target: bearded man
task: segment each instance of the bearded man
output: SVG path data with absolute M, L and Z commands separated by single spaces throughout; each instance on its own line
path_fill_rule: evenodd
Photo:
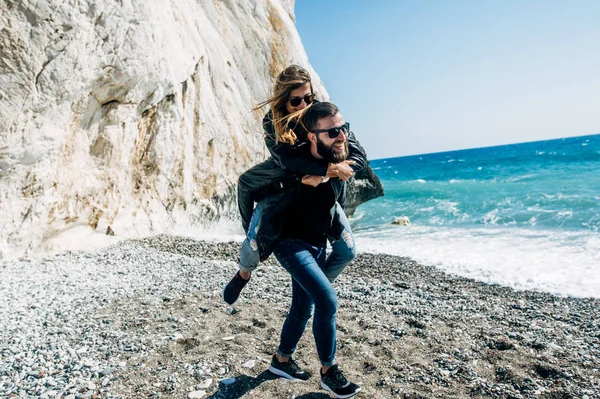
M 342 193 L 343 183 L 339 178 L 313 177 L 304 178 L 281 214 L 281 233 L 274 247 L 273 253 L 292 278 L 292 303 L 282 328 L 279 347 L 271 362 L 269 371 L 292 380 L 307 380 L 311 377 L 291 358 L 314 310 L 313 333 L 321 366 L 321 386 L 338 398 L 348 398 L 360 392 L 360 386 L 348 381 L 336 363 L 336 322 L 338 305 L 336 293 L 331 283 L 340 274 L 347 263 L 342 267 L 328 268 L 326 252 L 327 235 L 337 202 Z M 333 103 L 321 102 L 312 105 L 304 114 L 301 121 L 306 129 L 310 147 L 305 149 L 316 159 L 324 159 L 333 163 L 343 162 L 348 154 L 348 140 L 349 126 Z

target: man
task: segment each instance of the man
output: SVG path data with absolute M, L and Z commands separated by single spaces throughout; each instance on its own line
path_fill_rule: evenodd
M 328 229 L 331 225 L 336 203 L 342 193 L 343 183 L 339 179 L 313 176 L 304 179 L 296 189 L 290 202 L 281 213 L 281 234 L 273 250 L 277 259 L 292 277 L 292 303 L 282 329 L 279 347 L 271 362 L 270 371 L 291 380 L 306 380 L 311 377 L 291 358 L 314 309 L 313 332 L 319 358 L 321 362 L 321 386 L 338 398 L 348 398 L 357 394 L 360 390 L 359 386 L 347 380 L 335 362 L 336 339 L 337 295 L 330 282 L 342 272 L 338 267 L 328 269 L 326 259 L 326 246 Z M 309 146 L 305 146 L 313 157 L 335 163 L 343 162 L 348 154 L 348 139 L 349 125 L 345 123 L 337 107 L 329 102 L 320 102 L 310 107 L 301 120 L 308 133 Z

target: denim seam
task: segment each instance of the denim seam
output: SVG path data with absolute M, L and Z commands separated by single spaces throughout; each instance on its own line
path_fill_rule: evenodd
M 294 352 L 293 350 L 292 353 L 288 354 L 282 352 L 279 345 L 277 352 L 277 353 L 281 355 L 282 357 L 291 358 Z M 285 258 L 282 258 L 282 260 L 277 259 L 281 262 L 280 263 L 284 262 L 289 268 L 289 262 L 286 261 Z M 287 273 L 287 269 L 282 265 L 282 266 L 286 271 Z M 281 345 L 281 339 L 280 341 L 280 345 Z M 291 278 L 291 273 L 290 276 Z

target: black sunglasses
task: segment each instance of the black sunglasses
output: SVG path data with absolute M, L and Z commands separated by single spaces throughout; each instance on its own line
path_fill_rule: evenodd
M 329 138 L 334 139 L 342 132 L 347 135 L 349 131 L 349 123 L 347 122 L 342 125 L 338 127 L 335 127 L 330 129 L 326 129 L 314 130 L 312 133 L 318 134 L 327 132 L 329 136 Z
M 290 97 L 288 100 L 291 106 L 296 107 L 303 101 L 304 101 L 306 105 L 307 105 L 311 104 L 314 100 L 314 94 L 308 94 L 303 97 Z

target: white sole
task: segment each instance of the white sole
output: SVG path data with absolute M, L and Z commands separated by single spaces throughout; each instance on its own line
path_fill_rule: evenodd
M 270 367 L 269 365 L 269 371 L 272 373 L 290 380 L 293 381 L 300 381 L 302 380 L 293 377 L 283 371 L 280 370 L 276 368 L 271 365 Z
M 231 306 L 237 302 L 237 300 L 230 304 L 226 301 L 225 302 L 224 293 L 225 289 L 229 283 L 230 282 L 226 282 L 223 287 L 222 290 L 222 298 L 225 303 L 230 306 Z M 239 300 L 239 297 L 238 298 Z
M 332 394 L 335 398 L 346 399 L 344 398 L 349 398 L 357 394 L 361 391 L 361 388 L 360 387 L 353 393 L 347 395 L 343 395 L 337 394 L 330 388 L 325 384 L 321 381 L 321 387 Z

